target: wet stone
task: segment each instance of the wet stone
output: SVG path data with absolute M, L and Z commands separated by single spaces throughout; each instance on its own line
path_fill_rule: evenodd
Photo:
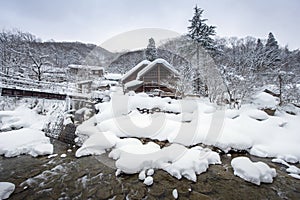
M 179 196 L 188 196 L 189 192 L 190 193 L 189 189 L 192 188 L 188 185 L 183 185 L 179 186 L 178 188 L 176 188 L 178 192 Z
M 97 198 L 101 200 L 104 199 L 102 200 L 106 199 L 111 198 L 109 197 L 113 196 L 112 192 L 113 191 L 106 188 L 100 188 L 102 189 L 98 189 L 96 195 Z
M 163 185 L 158 184 L 154 184 L 154 185 L 150 187 L 148 193 L 156 197 L 160 197 L 163 196 L 164 192 L 165 194 L 165 190 L 163 186 Z
M 192 191 L 189 197 L 190 200 L 210 200 L 213 199 L 208 196 L 197 192 Z
M 211 192 L 212 192 L 213 188 L 210 184 L 201 182 L 198 182 L 194 184 L 192 188 L 192 190 L 194 190 L 201 193 L 207 194 Z
M 157 200 L 157 198 L 153 196 L 149 195 L 147 195 L 146 198 L 148 200 Z
M 120 195 L 116 195 L 112 198 L 115 200 L 122 200 L 126 199 L 126 196 L 123 194 L 118 194 Z
M 129 199 L 134 200 L 138 200 L 143 199 L 146 195 L 146 189 L 144 188 L 132 188 L 129 193 L 128 196 Z

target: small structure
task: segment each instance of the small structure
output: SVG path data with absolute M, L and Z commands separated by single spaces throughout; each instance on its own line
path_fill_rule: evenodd
M 93 81 L 91 80 L 87 80 L 85 81 L 81 81 L 77 83 L 77 87 L 79 92 L 82 93 L 91 93 L 91 90 Z
M 141 62 L 125 74 L 121 80 L 124 87 L 125 92 L 132 90 L 136 92 L 148 92 L 148 93 L 160 91 L 158 95 L 166 94 L 169 96 L 174 96 L 175 90 L 166 82 L 170 82 L 170 79 L 177 79 L 179 74 L 166 60 L 162 59 L 157 59 L 152 62 L 146 60 Z

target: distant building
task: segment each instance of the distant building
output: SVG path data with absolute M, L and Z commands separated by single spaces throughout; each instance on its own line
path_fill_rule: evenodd
M 77 87 L 79 93 L 84 93 L 86 94 L 91 93 L 92 89 L 92 85 L 93 81 L 91 80 L 84 80 L 86 81 L 81 81 L 76 83 Z
M 154 92 L 175 93 L 174 88 L 167 83 L 172 79 L 177 79 L 178 73 L 166 60 L 162 59 L 157 59 L 152 62 L 146 60 L 141 62 L 129 71 L 122 77 L 121 81 L 123 85 L 126 92 L 131 90 L 137 92 Z
M 121 80 L 122 76 L 122 74 L 112 73 L 108 73 L 104 75 L 104 77 L 106 80 L 119 82 Z
M 70 64 L 69 66 L 68 64 L 68 74 L 70 79 L 81 80 L 85 80 L 95 78 L 103 77 L 104 75 L 104 68 L 102 67 L 97 66 L 81 65 Z

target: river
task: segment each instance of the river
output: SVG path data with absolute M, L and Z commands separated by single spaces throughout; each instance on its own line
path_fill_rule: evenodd
M 59 155 L 51 158 L 44 156 L 35 158 L 26 155 L 10 158 L 0 157 L 0 181 L 7 181 L 16 184 L 16 189 L 9 199 L 112 199 L 116 200 L 121 199 L 174 199 L 171 192 L 176 188 L 180 199 L 300 199 L 300 181 L 291 177 L 286 173 L 283 165 L 272 163 L 270 159 L 259 158 L 244 154 L 242 155 L 249 157 L 254 161 L 262 161 L 267 163 L 271 167 L 276 168 L 277 176 L 272 184 L 263 184 L 259 186 L 246 182 L 238 177 L 234 176 L 230 162 L 232 158 L 241 154 L 221 155 L 222 165 L 211 165 L 207 172 L 199 175 L 196 183 L 184 179 L 178 180 L 162 170 L 156 170 L 153 176 L 154 180 L 154 184 L 150 187 L 143 184 L 138 178 L 138 174 L 130 175 L 123 174 L 117 177 L 115 175 L 114 162 L 106 155 L 76 158 L 75 153 L 77 148 L 61 142 L 57 140 L 52 140 L 54 147 L 54 153 Z M 61 154 L 67 154 L 64 158 L 60 157 Z

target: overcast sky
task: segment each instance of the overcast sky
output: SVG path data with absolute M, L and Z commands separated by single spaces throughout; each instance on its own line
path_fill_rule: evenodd
M 187 32 L 188 20 L 192 18 L 193 14 L 193 8 L 196 4 L 200 7 L 204 9 L 204 17 L 208 19 L 208 24 L 217 26 L 217 36 L 236 36 L 241 37 L 250 36 L 266 38 L 269 32 L 273 33 L 281 46 L 287 45 L 292 49 L 300 48 L 300 11 L 300 0 L 2 0 L 0 7 L 0 29 L 9 29 L 16 28 L 33 34 L 44 40 L 54 39 L 56 41 L 76 41 L 92 43 L 100 45 L 114 36 L 129 31 L 146 28 L 160 28 L 170 30 L 182 34 Z

